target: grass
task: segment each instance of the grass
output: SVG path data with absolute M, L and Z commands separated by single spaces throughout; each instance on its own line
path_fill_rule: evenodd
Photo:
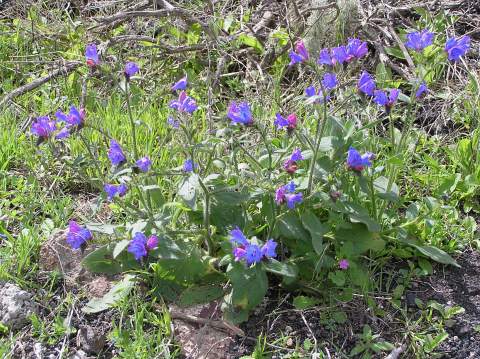
M 31 334 L 37 340 L 52 347 L 74 332 L 64 324 L 69 310 L 77 300 L 85 300 L 87 293 L 66 294 L 54 274 L 39 283 L 38 252 L 54 228 L 65 228 L 70 219 L 82 216 L 78 212 L 79 194 L 98 195 L 103 182 L 101 176 L 109 167 L 108 160 L 100 148 L 110 137 L 119 140 L 128 152 L 132 152 L 129 119 L 125 105 L 125 94 L 107 77 L 92 77 L 86 102 L 87 126 L 81 133 L 92 145 L 91 154 L 98 163 L 100 174 L 93 168 L 79 174 L 71 168 L 92 160 L 87 156 L 83 139 L 75 138 L 59 153 L 73 167 L 63 167 L 52 161 L 45 161 L 45 156 L 22 126 L 25 119 L 66 108 L 81 97 L 81 72 L 48 84 L 17 99 L 17 104 L 0 113 L 0 231 L 3 235 L 0 250 L 0 279 L 16 282 L 21 288 L 47 291 L 44 297 L 49 298 L 59 293 L 64 297 L 56 308 L 47 308 L 49 315 L 31 317 Z M 479 243 L 476 232 L 477 202 L 480 163 L 477 159 L 478 145 L 478 93 L 475 78 L 457 94 L 454 100 L 453 118 L 462 126 L 463 134 L 460 138 L 434 138 L 417 129 L 407 141 L 408 147 L 397 175 L 409 211 L 422 214 L 408 229 L 425 242 L 454 254 Z M 163 61 L 156 59 L 161 54 L 157 49 L 145 47 L 141 61 L 142 77 L 135 80 L 131 89 L 138 143 L 142 153 L 150 156 L 156 168 L 177 168 L 184 160 L 184 145 L 166 124 L 168 101 L 172 98 L 168 85 L 185 71 L 195 86 L 194 98 L 206 98 L 209 83 L 204 81 L 206 69 L 202 60 L 193 55 L 180 64 L 172 62 L 171 57 Z M 70 59 L 79 59 L 87 36 L 84 27 L 74 27 L 65 14 L 63 21 L 56 21 L 53 29 L 46 28 L 45 22 L 32 7 L 28 20 L 42 35 L 63 34 L 53 41 L 46 36 L 30 41 L 31 37 L 20 22 L 12 26 L 0 23 L 0 60 L 4 60 L 0 78 L 5 93 L 40 73 L 41 66 L 29 63 L 16 70 L 16 60 L 22 57 L 50 61 L 59 56 Z M 177 358 L 180 350 L 172 338 L 172 323 L 165 306 L 147 302 L 143 294 L 135 292 L 115 307 L 108 338 L 122 358 Z M 415 319 L 405 308 L 396 307 L 396 325 L 403 330 L 403 337 L 409 344 L 408 352 L 421 357 L 430 354 L 445 335 L 445 322 L 455 314 L 436 304 L 419 304 L 420 315 Z M 374 281 L 364 288 L 364 300 L 368 308 L 381 312 L 374 299 L 377 293 L 395 293 L 399 285 L 406 289 L 412 279 L 429 273 L 429 265 L 408 256 L 409 267 L 403 269 L 401 285 L 394 269 L 387 268 L 385 259 L 370 263 L 369 272 Z M 315 354 L 322 359 L 328 353 L 308 339 L 291 347 L 288 334 L 274 340 L 260 334 L 250 358 L 267 358 L 278 352 L 285 358 L 299 358 Z M 268 92 L 258 93 L 240 78 L 235 77 L 224 82 L 224 94 L 245 93 L 245 97 L 255 98 L 255 113 L 260 119 L 267 118 L 283 106 L 281 78 L 273 78 L 273 96 Z M 337 354 L 349 358 L 360 353 L 366 358 L 379 351 L 392 349 L 366 326 L 356 329 L 357 341 L 352 352 L 337 348 Z M 203 110 L 194 116 L 196 135 L 199 139 L 209 131 L 209 121 L 221 121 L 217 118 L 209 119 L 208 110 Z M 167 177 L 158 176 L 156 183 L 162 190 L 166 203 L 173 200 L 175 184 Z M 7 356 L 17 336 L 7 331 L 0 340 L 0 356 Z M 191 29 L 183 33 L 174 27 L 168 30 L 180 39 L 193 40 L 199 30 Z M 344 315 L 332 314 L 332 318 L 323 318 L 333 333 Z M 390 150 L 388 141 L 380 140 L 378 144 L 386 155 Z M 359 117 L 374 117 L 375 108 L 367 108 Z M 224 104 L 213 103 L 214 113 L 223 114 Z M 109 205 L 118 218 L 125 214 L 121 208 Z M 128 56 L 117 49 L 111 52 L 122 58 Z M 340 308 L 333 313 L 344 313 L 336 300 L 331 305 Z M 398 305 L 400 297 L 394 295 L 390 302 Z M 395 248 L 396 254 L 401 255 L 402 248 Z M 284 72 L 276 71 L 274 75 L 283 76 Z M 307 112 L 303 107 L 297 113 Z

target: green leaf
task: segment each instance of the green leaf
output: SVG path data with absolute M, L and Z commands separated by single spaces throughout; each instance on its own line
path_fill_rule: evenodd
M 399 191 L 398 187 L 394 182 L 391 186 L 390 190 L 388 191 L 387 192 L 388 186 L 388 182 L 389 182 L 388 178 L 384 177 L 385 176 L 380 176 L 374 180 L 374 185 L 373 183 L 374 188 L 377 192 L 380 198 L 390 200 L 388 201 L 397 202 L 399 199 Z
M 363 224 L 351 224 L 350 228 L 340 228 L 335 232 L 335 236 L 338 240 L 352 243 L 353 245 L 349 247 L 351 251 L 348 252 L 348 254 L 353 255 L 358 255 L 364 253 L 369 250 L 376 251 L 382 250 L 385 246 L 385 241 L 378 236 L 380 235 L 370 232 Z
M 319 300 L 315 298 L 304 296 L 298 296 L 294 298 L 293 303 L 296 309 L 302 310 L 307 309 L 313 307 L 319 303 Z
M 114 244 L 108 244 L 97 249 L 92 252 L 85 257 L 82 261 L 82 265 L 88 270 L 93 273 L 101 273 L 114 274 L 122 272 L 122 268 L 120 264 L 117 260 L 113 258 L 113 254 Z
M 178 301 L 180 306 L 191 306 L 197 304 L 208 303 L 223 296 L 224 293 L 221 285 L 206 285 L 204 286 L 193 286 L 188 288 L 182 292 Z
M 260 42 L 256 37 L 252 36 L 242 33 L 238 38 L 239 41 L 245 45 L 253 48 L 258 52 L 261 54 L 264 52 L 264 48 Z
M 89 301 L 82 309 L 82 311 L 89 314 L 101 312 L 102 311 L 111 308 L 115 303 L 124 298 L 129 294 L 135 283 L 134 280 L 135 276 L 127 274 L 121 281 L 116 284 L 101 298 L 94 298 Z
M 305 240 L 305 241 L 309 240 L 309 236 L 307 232 L 304 228 L 300 220 L 297 215 L 293 212 L 289 212 L 278 220 L 275 227 L 276 232 L 278 235 L 288 239 L 296 239 Z
M 123 240 L 115 244 L 115 246 L 112 255 L 114 259 L 118 257 L 128 246 L 130 242 L 129 240 Z
M 100 233 L 110 235 L 114 234 L 115 230 L 118 226 L 110 224 L 96 223 L 87 223 L 86 226 L 89 230 Z
M 312 240 L 312 244 L 314 249 L 317 254 L 321 255 L 324 249 L 323 242 L 323 236 L 328 232 L 328 228 L 322 224 L 315 214 L 312 211 L 308 210 L 303 213 L 301 218 L 304 226 L 310 233 Z
M 386 53 L 399 59 L 405 60 L 405 56 L 399 47 L 384 47 Z
M 283 276 L 292 278 L 296 278 L 298 271 L 297 267 L 293 264 L 289 264 L 282 262 L 280 262 L 274 259 L 270 259 L 269 261 L 265 262 L 263 262 L 263 265 L 266 271 Z
M 178 195 L 184 200 L 185 204 L 193 210 L 197 209 L 196 208 L 196 190 L 199 186 L 198 177 L 197 175 L 193 173 L 188 177 L 184 178 L 180 183 L 178 190 Z
M 436 247 L 432 246 L 419 245 L 416 241 L 405 239 L 399 238 L 400 241 L 413 247 L 417 249 L 421 253 L 426 256 L 440 263 L 445 264 L 452 265 L 460 268 L 460 266 L 452 257 L 442 250 Z
M 334 272 L 330 272 L 328 276 L 329 279 L 336 285 L 340 287 L 344 285 L 346 280 L 345 273 L 342 271 L 336 271 Z

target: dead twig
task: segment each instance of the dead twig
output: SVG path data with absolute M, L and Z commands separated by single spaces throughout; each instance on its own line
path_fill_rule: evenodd
M 225 331 L 231 332 L 237 335 L 241 336 L 245 336 L 245 333 L 239 328 L 222 320 L 214 320 L 203 318 L 174 311 L 171 311 L 170 314 L 171 318 L 178 319 L 199 324 L 206 325 Z
M 0 101 L 0 108 L 2 107 L 15 98 L 35 89 L 44 84 L 55 78 L 62 76 L 66 76 L 72 72 L 82 64 L 82 62 L 76 61 L 66 62 L 62 67 L 54 70 L 46 76 L 36 79 L 29 83 L 21 86 L 15 89 L 4 96 Z

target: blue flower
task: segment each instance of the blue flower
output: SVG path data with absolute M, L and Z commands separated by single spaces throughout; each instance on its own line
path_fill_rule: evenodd
M 317 95 L 317 94 L 316 90 L 314 86 L 310 86 L 306 88 L 305 91 L 307 97 L 312 97 Z
M 60 110 L 58 110 L 55 114 L 56 117 L 59 122 L 64 122 L 70 127 L 76 126 L 79 127 L 83 127 L 85 118 L 86 115 L 84 109 L 78 110 L 75 106 L 71 105 L 69 113 L 68 115 L 64 113 Z
M 301 150 L 298 148 L 296 148 L 292 153 L 290 160 L 295 161 L 299 161 L 304 159 L 302 155 Z
M 172 100 L 169 105 L 169 107 L 175 109 L 180 112 L 185 112 L 191 114 L 195 111 L 198 107 L 195 100 L 187 95 L 185 91 L 182 91 L 179 96 L 178 100 Z
M 376 86 L 375 82 L 371 75 L 366 71 L 363 71 L 357 86 L 359 91 L 371 97 L 374 93 Z
M 276 257 L 276 248 L 278 244 L 272 239 L 270 239 L 262 246 L 261 251 L 263 256 L 268 258 L 272 258 Z
M 295 48 L 295 50 L 290 52 L 289 54 L 291 61 L 290 60 L 289 66 L 293 65 L 297 63 L 301 63 L 308 60 L 309 59 L 309 55 L 307 50 L 306 49 L 305 45 L 302 40 L 300 40 L 296 43 Z
M 86 62 L 89 67 L 93 67 L 99 64 L 99 58 L 96 44 L 92 43 L 93 44 L 88 44 L 86 47 L 85 54 Z
M 390 108 L 391 109 L 397 100 L 399 95 L 399 90 L 394 88 L 394 89 L 389 90 L 389 95 L 387 96 L 386 92 L 381 90 L 378 90 L 374 91 L 374 97 L 373 101 L 379 105 L 384 106 L 387 108 L 387 112 Z
M 291 181 L 285 186 L 285 190 L 290 193 L 294 193 L 296 189 L 296 186 L 294 182 L 292 181 Z
M 326 99 L 327 103 L 331 98 L 330 95 L 323 96 L 321 91 L 319 89 L 317 93 L 317 91 L 314 86 L 310 86 L 305 89 L 306 97 L 309 98 L 314 97 L 312 96 L 316 96 L 319 97 L 312 102 L 315 103 L 321 104 L 325 102 Z
M 54 131 L 56 131 L 57 127 L 56 126 L 56 122 L 52 120 L 47 116 L 42 116 L 40 117 L 39 117 L 33 122 L 31 126 L 31 130 L 30 130 L 32 134 L 40 138 L 45 139 L 51 136 Z
M 428 92 L 428 88 L 425 82 L 422 82 L 418 88 L 416 92 L 416 98 L 418 99 L 422 97 L 422 96 Z
M 67 243 L 74 249 L 80 248 L 84 243 L 92 238 L 91 232 L 86 228 L 82 227 L 73 220 L 69 222 L 69 227 L 66 238 Z
M 367 43 L 354 38 L 355 39 L 349 39 L 346 49 L 347 56 L 346 61 L 349 62 L 353 60 L 354 59 L 360 59 L 360 58 L 365 56 L 368 52 L 368 48 Z
M 113 166 L 117 166 L 121 164 L 126 161 L 126 158 L 121 147 L 118 142 L 112 139 L 110 141 L 110 147 L 108 151 L 108 157 Z
M 362 171 L 365 167 L 369 167 L 372 165 L 371 161 L 374 157 L 374 154 L 370 152 L 366 152 L 364 155 L 360 155 L 360 154 L 354 147 L 350 147 L 347 154 L 347 159 L 346 161 L 347 167 L 351 170 L 358 172 Z
M 174 84 L 171 89 L 174 91 L 181 90 L 185 90 L 187 86 L 187 77 L 185 76 Z
M 125 66 L 124 73 L 127 80 L 131 78 L 130 77 L 136 74 L 139 70 L 139 69 L 138 65 L 134 62 L 128 62 Z
M 418 52 L 421 52 L 425 48 L 433 43 L 434 34 L 426 29 L 419 32 L 411 32 L 406 35 L 407 39 L 405 46 Z
M 332 66 L 334 65 L 329 49 L 325 48 L 320 51 L 319 57 L 317 61 L 317 63 L 323 65 Z
M 143 172 L 147 172 L 150 170 L 152 163 L 148 156 L 146 156 L 136 161 L 136 166 Z
M 248 245 L 249 243 L 247 239 L 239 227 L 238 226 L 236 227 L 230 231 L 230 240 L 232 244 L 239 246 L 239 245 L 244 246 Z
M 333 64 L 342 64 L 346 62 L 347 60 L 347 51 L 345 46 L 340 46 L 338 47 L 332 48 L 331 52 L 332 54 L 332 60 Z
M 461 57 L 465 55 L 470 48 L 470 36 L 464 36 L 459 39 L 453 38 L 449 38 L 446 43 L 445 48 L 446 53 L 447 51 L 448 59 L 451 61 L 457 61 Z
M 254 244 L 248 244 L 245 249 L 245 258 L 247 265 L 251 266 L 249 265 L 255 264 L 261 261 L 262 257 L 262 252 L 259 246 L 258 246 Z
M 323 85 L 325 89 L 330 90 L 334 89 L 337 85 L 338 84 L 336 76 L 334 73 L 325 73 L 322 80 L 322 85 Z
M 276 120 L 274 121 L 274 125 L 279 129 L 285 128 L 286 127 L 288 131 L 292 131 L 296 128 L 297 124 L 297 118 L 295 113 L 293 113 L 287 116 L 287 118 L 284 118 L 281 114 L 277 113 L 276 116 Z
M 66 138 L 70 136 L 70 128 L 69 126 L 65 126 L 56 134 L 55 138 L 58 139 L 62 139 Z
M 303 201 L 303 194 L 301 193 L 297 193 L 293 194 L 287 194 L 285 195 L 287 207 L 290 209 L 294 209 L 295 208 L 295 204 L 300 203 Z
M 167 123 L 172 127 L 175 129 L 178 129 L 180 125 L 179 121 L 176 120 L 172 117 L 170 115 L 167 119 Z
M 191 159 L 188 159 L 184 162 L 183 167 L 183 171 L 186 172 L 193 172 L 196 166 Z
M 244 247 L 234 247 L 232 251 L 232 252 L 234 256 L 235 261 L 239 261 L 241 260 L 245 257 L 246 251 Z
M 115 196 L 118 195 L 119 197 L 123 197 L 126 194 L 127 190 L 127 186 L 124 184 L 117 185 L 109 184 L 105 184 L 104 186 L 104 190 L 107 194 L 107 199 L 108 201 L 112 201 Z
M 133 254 L 135 259 L 138 261 L 147 256 L 147 240 L 146 236 L 142 233 L 141 232 L 137 232 L 129 243 L 127 251 Z
M 232 124 L 237 123 L 247 125 L 253 124 L 253 119 L 249 104 L 246 102 L 242 102 L 237 105 L 236 102 L 232 102 L 228 109 L 227 116 L 232 122 Z

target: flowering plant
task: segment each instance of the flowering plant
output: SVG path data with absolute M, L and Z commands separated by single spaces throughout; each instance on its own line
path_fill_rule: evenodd
M 409 234 L 406 219 L 397 211 L 404 205 L 396 182 L 398 174 L 397 162 L 407 161 L 404 155 L 415 106 L 429 91 L 424 78 L 418 78 L 413 85 L 400 89 L 377 80 L 367 70 L 358 73 L 355 85 L 349 86 L 345 69 L 368 56 L 368 44 L 358 39 L 350 39 L 347 44 L 321 50 L 317 57 L 309 53 L 303 41 L 299 40 L 289 54 L 290 66 L 302 66 L 313 74 L 314 82 L 305 89 L 305 95 L 296 112 L 273 109 L 267 114 L 245 99 L 229 102 L 216 136 L 198 134 L 196 124 L 201 120 L 203 104 L 191 91 L 190 77 L 185 76 L 168 87 L 174 93 L 169 104 L 170 116 L 164 120 L 172 136 L 183 144 L 182 151 L 173 154 L 179 166 L 175 168 L 159 168 L 138 139 L 131 90 L 143 71 L 137 63 L 128 61 L 123 70 L 125 100 L 130 129 L 127 139 L 114 138 L 100 130 L 106 144 L 96 156 L 83 132 L 96 130 L 89 122 L 89 111 L 72 106 L 68 114 L 59 111 L 55 114 L 57 121 L 43 115 L 32 123 L 31 133 L 38 138 L 38 146 L 48 142 L 52 147 L 75 136 L 81 137 L 90 158 L 89 168 L 102 183 L 97 185 L 103 199 L 118 208 L 124 220 L 106 225 L 70 222 L 66 241 L 72 248 L 81 250 L 94 245 L 96 237 L 108 238 L 107 244 L 96 248 L 84 259 L 84 265 L 92 272 L 118 273 L 132 271 L 148 280 L 155 294 L 172 300 L 193 293 L 202 294 L 191 297 L 211 300 L 223 297 L 222 307 L 227 318 L 235 323 L 247 319 L 249 311 L 259 304 L 267 291 L 269 281 L 276 275 L 285 288 L 323 295 L 325 288 L 338 288 L 346 298 L 353 293 L 351 288 L 364 288 L 369 286 L 369 269 L 362 256 L 380 256 L 388 249 L 404 256 L 425 255 L 449 263 L 456 264 L 447 254 L 418 241 Z M 424 31 L 407 34 L 405 46 L 418 54 L 433 43 L 434 34 Z M 464 56 L 469 46 L 468 37 L 449 39 L 445 46 L 445 61 L 455 61 Z M 90 43 L 86 50 L 86 64 L 92 69 L 102 62 L 95 45 Z M 380 152 L 369 134 L 370 129 L 378 130 L 382 141 L 388 144 L 386 151 Z M 349 108 L 366 109 L 374 120 L 352 113 Z M 101 164 L 97 156 L 108 159 L 110 167 Z M 382 132 L 380 125 L 386 122 L 388 129 Z

